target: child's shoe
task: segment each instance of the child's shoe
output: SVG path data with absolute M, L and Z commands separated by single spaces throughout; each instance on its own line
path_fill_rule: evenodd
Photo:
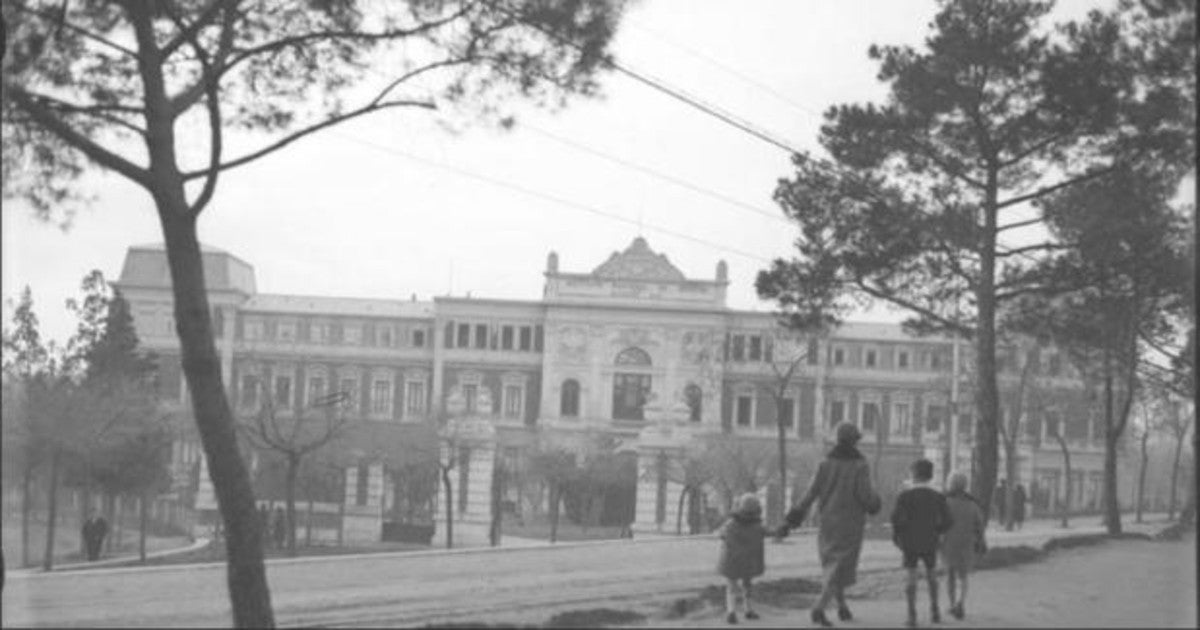
M 833 624 L 827 619 L 823 610 L 819 609 L 813 609 L 810 615 L 812 622 L 817 625 L 824 627 L 832 627 Z
M 760 618 L 759 614 L 753 610 L 747 610 L 744 615 L 745 618 L 749 620 L 756 620 Z
M 735 612 L 729 612 L 726 617 L 727 623 L 731 624 L 735 624 L 738 622 L 737 617 Z
M 849 621 L 853 619 L 853 616 L 850 610 L 847 606 L 841 606 L 838 610 L 838 618 L 842 621 Z

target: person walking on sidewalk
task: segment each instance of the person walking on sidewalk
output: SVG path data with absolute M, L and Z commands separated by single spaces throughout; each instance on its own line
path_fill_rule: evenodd
M 98 510 L 93 509 L 90 516 L 85 522 L 82 527 L 82 536 L 85 544 L 86 552 L 87 561 L 95 561 L 99 559 L 104 539 L 107 536 L 109 527 L 107 522 Z
M 810 612 L 812 621 L 820 626 L 831 626 L 823 610 L 833 600 L 837 600 L 839 620 L 847 621 L 853 618 L 845 600 L 845 589 L 856 582 L 857 566 L 862 546 L 867 515 L 875 515 L 881 508 L 881 499 L 872 486 L 868 463 L 856 447 L 862 435 L 854 424 L 844 423 L 836 428 L 837 443 L 821 463 L 804 497 L 786 515 L 784 525 L 779 528 L 776 536 L 785 537 L 789 530 L 803 523 L 813 503 L 819 503 L 818 549 L 823 572 L 822 593 Z
M 941 622 L 938 600 L 938 584 L 935 570 L 937 554 L 941 535 L 951 528 L 952 522 L 946 499 L 940 492 L 930 486 L 933 472 L 933 463 L 926 459 L 920 459 L 912 464 L 912 484 L 898 496 L 891 518 L 894 543 L 899 547 L 903 555 L 902 565 L 908 571 L 905 591 L 907 603 L 907 627 L 917 627 L 916 600 L 918 577 L 918 562 L 923 563 L 929 590 L 931 623 Z
M 964 473 L 956 472 L 950 476 L 946 500 L 952 522 L 950 529 L 944 534 L 941 551 L 946 571 L 950 615 L 961 620 L 965 615 L 965 603 L 968 587 L 968 575 L 973 568 L 976 554 L 986 554 L 985 525 L 983 511 L 974 497 L 966 492 L 968 480 Z
M 751 583 L 754 578 L 763 574 L 765 569 L 764 556 L 764 540 L 768 533 L 761 520 L 762 509 L 759 499 L 753 494 L 748 493 L 739 497 L 736 506 L 718 532 L 721 543 L 718 571 L 726 580 L 726 601 L 727 623 L 737 624 L 737 602 L 741 600 L 744 617 L 751 620 L 760 618 L 751 605 Z
M 1018 483 L 1013 490 L 1013 498 L 1012 509 L 1013 521 L 1017 530 L 1022 528 L 1026 513 L 1027 494 L 1023 484 Z

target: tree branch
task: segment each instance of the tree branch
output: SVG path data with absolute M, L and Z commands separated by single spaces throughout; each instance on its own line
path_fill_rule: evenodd
M 1060 182 L 1052 185 L 1043 187 L 1031 193 L 1015 197 L 999 202 L 996 207 L 997 210 L 1016 205 L 1050 194 L 1064 188 L 1113 172 L 1116 168 L 1115 165 L 1093 170 L 1075 177 Z
M 224 5 L 231 4 L 226 8 L 231 11 L 236 8 L 237 0 L 210 0 L 208 5 L 192 24 L 185 24 L 181 18 L 177 16 L 168 2 L 163 5 L 166 10 L 179 27 L 181 31 L 159 51 L 164 60 L 168 58 L 185 43 L 194 43 L 196 37 L 203 28 L 210 25 L 218 10 Z
M 1044 217 L 1036 217 L 1036 218 L 1019 221 L 996 227 L 997 233 L 1010 229 L 1012 229 L 1040 223 L 1044 221 Z
M 885 300 L 933 320 L 968 337 L 973 337 L 975 333 L 973 329 L 959 322 L 947 318 L 915 303 L 897 296 L 893 293 L 884 289 L 870 286 L 863 278 L 857 278 L 853 281 L 860 289 L 873 297 Z
M 24 6 L 20 3 L 9 3 L 15 10 L 30 14 L 52 23 L 59 28 L 66 28 L 80 34 L 85 38 L 90 39 L 115 50 L 134 59 L 138 58 L 138 52 L 125 47 L 76 25 L 66 22 L 62 16 L 56 15 L 48 15 L 42 12 L 34 10 Z
M 225 9 L 216 54 L 210 59 L 206 59 L 206 52 L 192 33 L 190 42 L 197 55 L 197 59 L 202 65 L 202 72 L 195 83 L 170 100 L 171 116 L 177 117 L 192 106 L 201 96 L 207 94 L 210 87 L 216 89 L 226 69 L 225 62 L 232 50 L 234 33 L 233 23 L 237 15 L 236 8 L 236 0 L 232 0 L 234 3 Z M 173 14 L 171 16 L 178 24 L 182 25 L 182 20 Z M 223 4 L 224 0 L 214 0 L 214 4 Z M 164 54 L 161 58 L 166 61 L 168 55 Z
M 143 114 L 144 110 L 140 108 L 120 105 L 101 105 L 83 106 L 39 93 L 27 92 L 34 100 L 51 105 L 50 109 L 67 113 L 84 115 L 102 119 L 130 130 L 144 136 L 146 130 L 117 116 L 112 115 L 107 112 L 117 112 L 131 114 Z
M 139 167 L 80 133 L 49 111 L 21 88 L 7 83 L 5 87 L 13 102 L 36 122 L 70 146 L 82 152 L 88 157 L 103 167 L 113 170 L 145 188 L 150 188 L 150 175 L 147 170 Z
M 223 133 L 219 99 L 218 82 L 203 80 L 212 74 L 212 66 L 207 52 L 196 38 L 196 32 L 200 29 L 190 30 L 173 11 L 168 11 L 172 20 L 181 28 L 181 35 L 186 35 L 188 45 L 192 47 L 201 66 L 201 79 L 198 84 L 204 86 L 208 123 L 210 130 L 210 150 L 209 171 L 201 192 L 197 198 L 188 208 L 188 214 L 194 220 L 212 198 L 218 180 L 220 159 L 222 151 Z M 231 7 L 226 13 L 226 18 L 223 23 L 222 42 L 226 39 L 225 34 L 231 32 L 231 16 L 233 12 Z M 214 0 L 205 14 L 213 11 L 224 0 Z
M 1011 256 L 1023 254 L 1027 252 L 1043 250 L 1057 250 L 1070 249 L 1072 246 L 1068 244 L 1048 242 L 1019 247 L 1014 249 L 1006 250 L 997 249 L 995 256 L 998 258 L 1003 258 Z
M 1040 141 L 1035 143 L 1011 158 L 1000 162 L 1000 168 L 1006 168 L 1014 165 L 1020 162 L 1029 156 L 1062 139 L 1068 136 L 1068 134 L 1062 133 L 1052 135 Z
M 223 171 L 242 166 L 276 151 L 293 142 L 313 133 L 368 113 L 395 107 L 419 107 L 427 109 L 435 109 L 435 105 L 431 102 L 419 101 L 390 101 L 376 105 L 368 105 L 310 126 L 289 135 L 259 150 L 231 161 L 218 165 L 215 170 Z M 182 176 L 185 181 L 209 175 L 215 168 L 211 167 L 206 169 L 186 173 Z

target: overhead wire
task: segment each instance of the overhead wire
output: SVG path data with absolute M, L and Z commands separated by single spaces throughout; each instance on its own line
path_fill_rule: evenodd
M 431 159 L 373 141 L 357 137 L 334 130 L 332 134 L 368 147 L 466 177 L 551 202 L 638 227 L 643 227 L 654 231 L 762 263 L 771 264 L 771 260 L 756 254 L 731 247 L 669 228 L 632 219 L 585 204 L 467 169 Z

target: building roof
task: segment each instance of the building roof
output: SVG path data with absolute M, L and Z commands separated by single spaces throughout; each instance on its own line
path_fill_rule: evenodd
M 427 301 L 393 300 L 382 299 L 312 296 L 257 294 L 248 299 L 242 306 L 243 311 L 321 315 L 351 315 L 375 317 L 427 318 L 433 317 L 433 302 Z
M 623 252 L 613 252 L 607 260 L 593 270 L 591 275 L 604 278 L 670 281 L 686 281 L 685 275 L 667 259 L 666 255 L 652 251 L 644 238 L 638 235 Z
M 885 341 L 901 341 L 908 342 L 920 340 L 925 340 L 935 342 L 948 342 L 952 340 L 950 336 L 938 334 L 919 337 L 907 333 L 899 323 L 846 321 L 838 327 L 835 333 L 838 338 L 847 339 L 867 339 Z

